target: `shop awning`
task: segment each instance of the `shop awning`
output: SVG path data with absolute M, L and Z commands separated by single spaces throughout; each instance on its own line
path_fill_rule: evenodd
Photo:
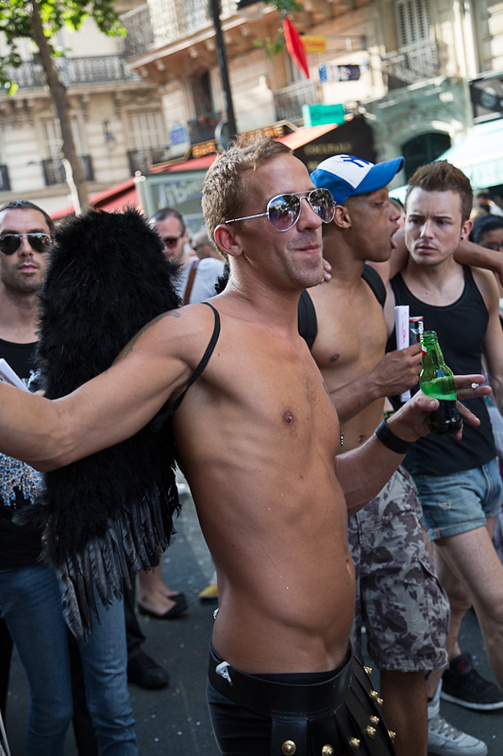
M 110 212 L 132 206 L 141 209 L 141 205 L 138 193 L 136 189 L 136 178 L 130 178 L 111 187 L 91 195 L 90 202 L 92 207 Z M 198 158 L 167 166 L 156 166 L 151 173 L 196 170 L 209 168 L 215 158 L 215 153 Z M 51 213 L 52 220 L 58 220 L 74 213 L 74 206 L 70 205 Z
M 462 170 L 469 178 L 474 189 L 480 189 L 497 185 L 503 184 L 503 118 L 484 123 L 476 124 L 464 138 L 440 156 L 438 160 L 447 160 Z
M 367 159 L 374 159 L 368 126 L 361 117 L 350 118 L 345 124 L 327 124 L 299 129 L 277 138 L 292 149 L 311 171 L 322 158 L 336 152 L 345 151 L 354 154 L 358 154 Z M 120 210 L 128 206 L 141 207 L 140 198 L 136 188 L 136 179 L 133 177 L 90 196 L 90 203 L 94 208 L 109 211 Z M 191 171 L 206 170 L 214 161 L 216 154 L 211 153 L 206 155 L 177 163 L 155 165 L 149 175 Z M 50 214 L 54 221 L 75 213 L 72 204 Z M 331 143 L 331 134 L 336 134 L 340 143 Z M 304 154 L 304 147 L 312 145 L 310 155 Z M 353 146 L 352 139 L 358 140 Z
M 469 179 L 474 190 L 487 188 L 503 184 L 503 119 L 497 119 L 486 123 L 476 124 L 460 142 L 454 145 L 441 155 L 436 160 L 446 160 L 462 170 Z M 407 184 L 390 190 L 390 195 L 404 201 L 407 188 Z

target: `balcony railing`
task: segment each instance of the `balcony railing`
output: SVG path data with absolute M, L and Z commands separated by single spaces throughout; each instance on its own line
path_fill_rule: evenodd
M 192 145 L 208 141 L 214 139 L 215 135 L 215 129 L 222 117 L 220 112 L 209 112 L 188 121 L 187 125 L 190 143 Z
M 10 191 L 11 187 L 9 177 L 8 168 L 5 164 L 0 164 L 0 192 Z
M 276 121 L 287 120 L 295 123 L 302 122 L 303 118 L 302 113 L 302 106 L 305 104 L 314 104 L 319 102 L 318 91 L 316 83 L 312 81 L 307 81 L 303 82 L 297 82 L 285 88 L 278 90 L 273 93 L 276 117 Z
M 440 64 L 437 43 L 433 41 L 425 41 L 403 47 L 399 50 L 385 55 L 382 59 L 382 72 L 387 76 L 389 89 L 394 89 L 416 83 L 423 80 L 434 78 L 440 74 Z
M 59 58 L 56 63 L 61 81 L 68 87 L 97 83 L 115 82 L 140 79 L 137 73 L 129 71 L 122 56 L 96 56 L 72 58 Z M 41 65 L 36 61 L 26 61 L 16 68 L 9 68 L 9 76 L 17 83 L 19 88 L 37 88 L 46 86 L 47 82 Z
M 48 186 L 67 182 L 66 181 L 66 172 L 62 160 L 56 159 L 46 159 L 42 161 L 42 169 L 43 169 L 45 185 Z M 80 158 L 84 172 L 85 179 L 93 182 L 94 178 L 91 155 L 81 155 Z
M 140 171 L 143 175 L 148 174 L 152 166 L 153 165 L 169 159 L 169 147 L 152 147 L 147 149 L 128 151 L 128 157 L 131 175 L 134 176 L 137 171 Z
M 149 4 L 141 6 L 122 15 L 121 19 L 127 31 L 126 44 L 126 53 L 128 57 L 136 55 L 149 49 L 180 40 L 212 24 L 208 3 L 202 3 L 198 0 L 150 0 Z M 236 13 L 236 0 L 221 0 L 221 19 L 228 17 Z
M 121 18 L 123 24 L 127 31 L 127 35 L 125 38 L 125 47 L 124 51 L 127 59 L 136 55 L 147 50 L 153 45 L 154 39 L 149 6 L 143 5 L 122 15 Z

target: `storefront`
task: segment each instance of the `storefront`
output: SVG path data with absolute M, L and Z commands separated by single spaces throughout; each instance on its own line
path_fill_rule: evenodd
M 216 142 L 209 142 L 192 148 L 191 155 L 199 155 L 178 163 L 154 166 L 148 175 L 137 176 L 92 196 L 89 201 L 94 208 L 109 211 L 120 210 L 128 206 L 139 207 L 148 218 L 163 206 L 176 207 L 183 215 L 191 232 L 198 230 L 203 224 L 201 208 L 201 194 L 205 173 L 216 157 Z M 356 116 L 339 125 L 329 124 L 298 129 L 285 122 L 268 127 L 264 132 L 289 146 L 311 172 L 323 159 L 335 154 L 347 153 L 372 161 L 376 160 L 373 143 L 373 135 L 371 127 L 363 116 Z M 74 212 L 73 205 L 52 214 L 53 219 L 62 218 Z

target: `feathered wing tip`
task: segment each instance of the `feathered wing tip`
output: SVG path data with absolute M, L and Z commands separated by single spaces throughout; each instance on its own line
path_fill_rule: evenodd
M 104 535 L 91 538 L 81 552 L 70 554 L 56 568 L 63 596 L 63 610 L 66 622 L 77 640 L 85 641 L 91 631 L 93 618 L 98 619 L 97 600 L 107 607 L 113 600 L 122 599 L 124 583 L 130 587 L 132 573 L 142 570 L 150 570 L 158 565 L 161 554 L 168 545 L 173 531 L 171 514 L 166 522 L 166 513 L 179 509 L 175 483 L 168 504 L 164 491 L 160 491 L 152 498 L 144 497 L 140 502 L 129 502 L 128 509 L 123 509 L 116 520 L 108 522 L 108 527 Z
M 127 441 L 45 475 L 45 490 L 38 505 L 29 508 L 31 520 L 43 528 L 42 561 L 54 567 L 59 575 L 64 598 L 66 620 L 76 637 L 85 638 L 90 630 L 97 600 L 105 605 L 122 594 L 122 580 L 129 580 L 129 572 L 155 567 L 173 532 L 172 518 L 179 508 L 174 471 L 174 449 L 167 425 L 157 434 L 147 426 Z M 181 305 L 172 281 L 178 269 L 164 259 L 162 241 L 138 211 L 129 209 L 122 213 L 90 211 L 65 223 L 57 232 L 41 300 L 39 359 L 46 396 L 57 398 L 72 391 L 87 380 L 108 368 L 119 353 L 137 332 L 157 316 Z

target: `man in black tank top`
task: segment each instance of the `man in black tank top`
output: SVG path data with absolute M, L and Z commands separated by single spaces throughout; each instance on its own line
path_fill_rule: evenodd
M 443 697 L 472 709 L 493 709 L 503 707 L 503 694 L 496 686 L 479 678 L 471 667 L 469 654 L 461 654 L 457 639 L 462 617 L 471 604 L 475 606 L 491 666 L 498 683 L 503 686 L 503 567 L 491 542 L 496 518 L 501 509 L 503 494 L 490 422 L 484 400 L 474 399 L 467 403 L 481 421 L 479 426 L 464 426 L 462 440 L 457 442 L 446 436 L 429 435 L 421 439 L 408 454 L 404 463 L 414 477 L 423 504 L 423 523 L 435 544 L 439 577 L 451 601 L 451 622 L 448 647 L 450 665 L 444 676 Z M 410 305 L 410 316 L 423 316 L 425 330 L 436 330 L 447 363 L 454 372 L 469 370 L 481 371 L 484 356 L 496 405 L 503 410 L 503 337 L 498 315 L 498 290 L 492 273 L 476 268 L 465 267 L 454 261 L 454 252 L 460 241 L 467 238 L 471 228 L 472 191 L 468 180 L 461 171 L 444 160 L 419 168 L 409 183 L 406 208 L 405 240 L 410 254 L 406 267 L 391 281 L 386 308 L 388 330 L 393 330 L 393 305 Z M 466 690 L 473 684 L 477 687 L 475 693 Z

